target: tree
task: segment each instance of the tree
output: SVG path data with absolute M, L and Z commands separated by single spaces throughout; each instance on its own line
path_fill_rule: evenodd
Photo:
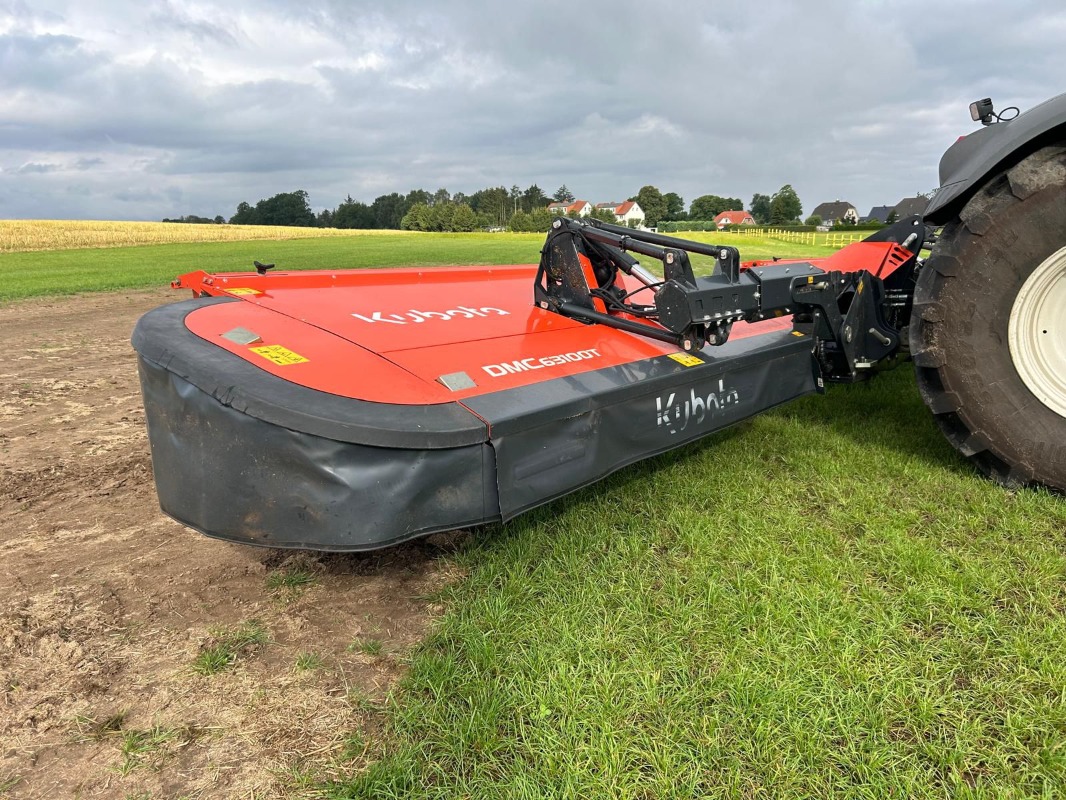
M 609 223 L 616 224 L 616 216 L 611 210 L 604 208 L 593 208 L 593 209 L 588 216 L 587 219 L 594 219 Z
M 470 206 L 464 203 L 442 202 L 431 205 L 417 203 L 411 207 L 401 220 L 401 227 L 408 230 L 442 232 L 465 232 L 473 230 L 477 225 L 477 218 Z
M 816 227 L 821 225 L 823 221 L 821 216 L 817 215 L 812 215 L 805 220 L 804 224 L 810 226 L 814 226 Z
M 523 192 L 522 199 L 522 205 L 526 212 L 533 213 L 536 209 L 546 207 L 551 200 L 544 193 L 537 184 L 533 184 Z
M 477 226 L 477 219 L 475 214 L 471 207 L 465 203 L 453 203 L 455 209 L 452 220 L 453 229 L 458 232 L 466 232 L 473 231 Z
M 470 207 L 481 219 L 480 227 L 504 227 L 512 214 L 509 210 L 511 206 L 510 195 L 507 189 L 501 186 L 479 190 L 469 197 Z
M 365 227 L 381 229 L 399 229 L 403 218 L 413 204 L 408 198 L 416 192 L 412 192 L 406 197 L 398 193 L 392 193 L 377 197 L 370 206 L 373 222 Z M 433 201 L 427 192 L 419 190 L 421 202 L 427 205 Z
M 332 227 L 344 229 L 367 229 L 375 227 L 375 220 L 373 211 L 366 203 L 355 201 L 349 194 L 332 214 L 331 223 Z
M 770 223 L 776 225 L 793 223 L 802 215 L 802 206 L 797 194 L 791 185 L 786 184 L 772 196 L 770 206 L 771 213 Z
M 636 196 L 628 198 L 629 200 L 637 202 L 644 213 L 645 225 L 653 228 L 664 216 L 667 208 L 666 201 L 662 193 L 655 186 L 647 185 L 640 189 Z
M 255 209 L 248 203 L 243 201 L 238 204 L 236 212 L 230 219 L 230 224 L 259 224 Z
M 429 217 L 430 207 L 425 203 L 414 203 L 409 209 L 402 219 L 400 227 L 406 230 L 423 231 L 428 230 L 430 222 Z
M 215 224 L 219 221 L 225 221 L 220 217 L 212 219 L 195 215 L 185 215 L 178 218 L 164 218 L 161 222 L 168 223 L 201 224 Z
M 309 227 L 316 225 L 316 218 L 309 205 L 307 192 L 302 190 L 278 194 L 270 198 L 258 201 L 254 209 L 246 202 L 241 202 L 238 206 L 237 211 L 230 221 L 234 224 L 299 226 Z
M 451 196 L 447 189 L 443 188 L 440 188 L 433 194 L 432 205 L 446 204 L 451 202 Z
M 315 225 L 315 216 L 310 207 L 308 193 L 302 189 L 287 193 L 281 193 L 263 201 L 257 202 L 257 211 L 261 224 L 309 227 Z
M 712 220 L 723 211 L 743 211 L 743 202 L 738 198 L 730 198 L 713 195 L 704 195 L 695 199 L 690 206 L 689 218 L 693 220 Z
M 509 226 L 512 231 L 519 232 L 534 232 L 543 233 L 549 230 L 555 217 L 553 213 L 548 211 L 546 207 L 539 207 L 528 213 L 520 211 L 511 217 Z
M 427 205 L 431 204 L 432 200 L 432 196 L 427 191 L 420 189 L 416 190 L 412 190 L 405 196 L 404 200 L 408 208 L 416 204 L 421 203 Z
M 571 191 L 563 183 L 552 196 L 555 202 L 559 202 L 574 203 L 575 197 Z
M 894 208 L 888 215 L 886 219 L 886 224 L 890 224 L 894 223 L 898 221 L 898 215 Z
M 677 220 L 684 219 L 686 215 L 684 208 L 685 208 L 683 198 L 675 192 L 669 192 L 664 194 L 664 198 L 666 205 L 666 211 L 664 217 L 667 220 Z
M 755 193 L 753 196 L 750 207 L 750 212 L 757 223 L 764 225 L 769 223 L 771 218 L 771 198 L 767 195 Z

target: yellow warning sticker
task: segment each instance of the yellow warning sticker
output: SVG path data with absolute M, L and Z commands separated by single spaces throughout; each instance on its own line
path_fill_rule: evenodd
M 250 350 L 262 356 L 275 364 L 283 366 L 308 362 L 308 359 L 280 345 L 269 345 L 249 348 Z
M 693 355 L 682 353 L 676 353 L 672 354 L 669 354 L 669 357 L 682 365 L 686 367 L 692 367 L 705 363 L 703 360 Z
M 260 295 L 264 293 L 258 289 L 247 287 L 236 287 L 234 288 L 228 288 L 224 290 L 234 295 Z
M 799 336 L 801 337 L 805 335 L 803 332 L 799 331 L 792 331 L 791 335 L 795 336 Z

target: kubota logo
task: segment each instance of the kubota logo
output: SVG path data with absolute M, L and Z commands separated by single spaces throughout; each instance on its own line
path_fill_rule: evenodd
M 712 391 L 705 396 L 697 395 L 695 389 L 690 389 L 690 398 L 678 401 L 675 393 L 671 392 L 666 398 L 656 397 L 657 427 L 666 427 L 671 435 L 684 431 L 691 421 L 696 427 L 702 424 L 709 418 L 729 407 L 739 403 L 739 395 L 736 388 L 724 388 L 724 379 L 719 379 L 717 391 Z
M 385 313 L 378 311 L 373 312 L 368 316 L 354 312 L 351 316 L 368 323 L 383 322 L 393 324 L 423 323 L 428 320 L 472 319 L 478 317 L 486 317 L 492 315 L 510 315 L 507 311 L 492 307 L 471 308 L 462 306 L 444 311 L 421 311 L 413 309 L 406 312 L 396 313 Z

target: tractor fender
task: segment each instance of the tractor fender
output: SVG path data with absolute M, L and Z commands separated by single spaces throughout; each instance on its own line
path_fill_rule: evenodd
M 989 125 L 960 139 L 945 152 L 939 164 L 940 186 L 924 213 L 925 220 L 932 224 L 944 224 L 956 216 L 963 206 L 991 176 L 1011 166 L 1041 147 L 1066 136 L 1066 94 L 1061 94 L 1038 105 L 1010 120 Z

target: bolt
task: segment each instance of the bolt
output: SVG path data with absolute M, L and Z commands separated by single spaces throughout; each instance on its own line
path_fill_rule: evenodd
M 845 337 L 846 341 L 850 343 L 853 338 L 853 334 L 851 326 L 845 326 Z
M 674 262 L 674 254 L 669 252 L 666 256 L 666 263 L 669 264 L 673 264 Z

